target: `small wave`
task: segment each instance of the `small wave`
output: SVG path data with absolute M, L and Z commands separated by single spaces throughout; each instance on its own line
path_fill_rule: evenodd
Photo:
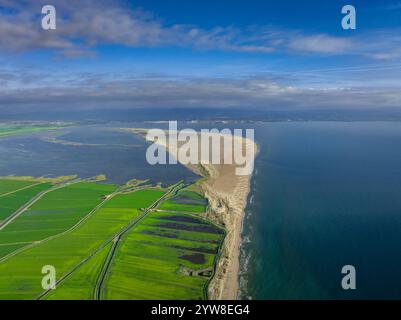
M 240 299 L 251 300 L 252 298 L 248 291 L 248 272 L 251 255 L 251 253 L 242 246 L 241 247 L 241 257 L 240 255 L 241 262 L 241 266 L 239 274 L 239 291 L 238 295 Z M 248 238 L 250 237 L 245 237 Z
M 246 218 L 247 220 L 252 217 L 253 213 L 253 211 L 249 210 L 250 211 L 246 211 Z
M 254 202 L 254 195 L 251 195 L 249 202 L 251 204 L 255 203 Z
M 243 236 L 242 243 L 243 244 L 247 244 L 251 243 L 251 240 L 249 236 L 245 236 L 244 238 Z

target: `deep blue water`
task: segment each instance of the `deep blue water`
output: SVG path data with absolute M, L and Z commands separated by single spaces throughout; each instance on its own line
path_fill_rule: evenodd
M 257 126 L 256 137 L 260 147 L 243 232 L 242 263 L 243 267 L 241 281 L 243 298 L 250 297 L 254 299 L 272 299 L 401 298 L 401 123 L 381 122 L 306 122 L 302 123 L 269 123 Z M 341 267 L 350 264 L 356 267 L 356 290 L 343 290 L 341 286 Z

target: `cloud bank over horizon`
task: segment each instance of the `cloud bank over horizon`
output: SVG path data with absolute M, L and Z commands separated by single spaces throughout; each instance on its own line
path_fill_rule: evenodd
M 57 31 L 45 32 L 40 28 L 40 9 L 45 3 L 29 0 L 18 1 L 0 0 L 0 111 L 35 108 L 46 110 L 69 108 L 73 110 L 104 108 L 175 107 L 251 107 L 278 109 L 305 108 L 365 108 L 401 106 L 400 78 L 401 74 L 401 28 L 379 28 L 347 33 L 337 33 L 311 28 L 304 30 L 283 25 L 264 24 L 242 26 L 230 25 L 204 25 L 166 22 L 156 14 L 125 1 L 98 1 L 84 0 L 75 5 L 65 0 L 53 1 L 58 13 Z M 201 62 L 217 67 L 209 74 L 199 66 Z M 127 60 L 135 61 L 135 55 L 140 54 L 137 65 L 120 66 Z M 176 66 L 177 72 L 162 69 L 169 65 Z M 218 73 L 222 60 L 225 65 L 225 73 Z M 385 10 L 397 10 L 397 6 L 388 5 Z M 361 61 L 360 65 L 350 65 L 347 61 Z M 150 51 L 156 59 L 146 61 Z M 154 60 L 162 67 L 152 64 Z M 260 65 L 268 66 L 261 70 Z

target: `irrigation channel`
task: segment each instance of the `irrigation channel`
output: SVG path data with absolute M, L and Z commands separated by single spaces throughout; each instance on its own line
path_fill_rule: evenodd
M 95 300 L 100 300 L 101 298 L 106 276 L 115 254 L 119 243 L 122 237 L 131 229 L 141 221 L 161 203 L 161 202 L 178 194 L 180 190 L 189 186 L 181 181 L 169 187 L 167 192 L 161 197 L 155 201 L 152 205 L 145 209 L 140 217 L 133 220 L 120 231 L 107 240 L 68 272 L 56 281 L 56 286 L 60 285 L 63 282 L 91 258 L 111 243 L 113 243 L 108 255 L 96 282 L 96 286 L 94 288 L 94 292 L 93 296 Z M 120 193 L 126 193 L 127 189 L 123 191 L 118 191 L 114 193 L 106 200 L 99 205 L 92 213 L 99 209 L 114 196 Z M 50 288 L 38 295 L 36 299 L 41 299 L 53 290 Z M 147 187 L 138 187 L 130 190 L 131 193 Z M 78 226 L 76 225 L 74 229 Z

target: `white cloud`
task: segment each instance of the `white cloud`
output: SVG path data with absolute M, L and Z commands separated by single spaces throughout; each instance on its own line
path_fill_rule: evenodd
M 0 0 L 0 6 L 14 10 L 12 14 L 0 10 L 0 48 L 11 52 L 41 49 L 51 49 L 67 57 L 88 56 L 95 56 L 96 45 L 105 45 L 116 44 L 131 47 L 159 47 L 168 46 L 183 47 L 201 50 L 218 50 L 253 53 L 261 53 L 268 54 L 272 52 L 309 53 L 314 54 L 361 55 L 376 59 L 394 59 L 399 57 L 398 53 L 401 48 L 401 42 L 396 29 L 385 34 L 381 32 L 373 32 L 368 35 L 361 35 L 349 37 L 332 36 L 324 33 L 310 34 L 295 30 L 281 30 L 271 27 L 254 26 L 244 29 L 217 26 L 207 30 L 191 25 L 177 24 L 167 25 L 149 13 L 142 10 L 125 7 L 122 3 L 114 1 L 107 1 L 81 0 L 77 6 L 71 6 L 68 0 L 53 0 L 58 12 L 58 30 L 45 32 L 40 27 L 40 6 L 37 1 L 30 0 L 18 1 Z
M 349 39 L 337 37 L 329 36 L 325 34 L 316 34 L 318 35 L 306 36 L 301 35 L 290 40 L 289 47 L 296 51 L 316 53 L 338 54 L 343 53 L 350 53 L 353 47 L 353 42 Z
M 61 71 L 61 75 L 41 74 L 32 70 L 0 70 L 0 111 L 9 108 L 66 109 L 98 108 L 177 107 L 212 107 L 309 108 L 387 107 L 400 106 L 401 92 L 399 85 L 399 72 L 395 72 L 393 67 L 381 70 L 361 68 L 352 69 L 310 70 L 287 74 L 236 76 L 232 79 L 211 77 L 185 79 L 181 77 L 152 75 L 152 77 L 140 76 L 127 76 L 128 72 L 115 75 L 94 73 L 76 74 Z M 81 8 L 74 11 L 67 0 L 53 1 L 58 10 L 59 22 L 57 32 L 45 32 L 40 29 L 40 16 L 33 13 L 41 11 L 37 1 L 20 1 L 0 0 L 0 5 L 15 9 L 11 15 L 0 10 L 0 50 L 19 52 L 41 49 L 53 49 L 56 57 L 72 58 L 85 56 L 96 57 L 96 45 L 116 44 L 132 47 L 149 47 L 172 46 L 185 47 L 201 50 L 223 50 L 236 52 L 259 53 L 284 52 L 288 54 L 335 55 L 349 54 L 379 60 L 398 60 L 401 56 L 401 38 L 399 30 L 379 31 L 345 38 L 322 33 L 312 34 L 291 30 L 280 30 L 270 27 L 250 27 L 244 30 L 233 27 L 217 27 L 207 30 L 191 25 L 167 25 L 150 14 L 140 10 L 129 9 L 110 1 L 96 1 L 84 0 L 80 2 Z

